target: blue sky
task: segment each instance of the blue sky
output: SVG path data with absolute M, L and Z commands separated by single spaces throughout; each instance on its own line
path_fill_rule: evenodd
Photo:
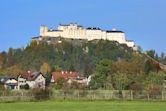
M 166 52 L 166 45 L 165 47 L 166 39 L 166 0 L 1 0 L 0 5 L 0 51 L 6 50 L 10 47 L 16 48 L 25 46 L 30 41 L 31 37 L 39 35 L 39 25 L 46 25 L 51 28 L 56 28 L 59 23 L 66 24 L 66 23 L 75 22 L 86 27 L 91 26 L 97 26 L 103 29 L 110 29 L 115 28 L 126 32 L 127 39 L 132 39 L 145 50 L 154 49 L 158 52 Z

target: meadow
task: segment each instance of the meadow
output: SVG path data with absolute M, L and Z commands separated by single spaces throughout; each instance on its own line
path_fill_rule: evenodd
M 42 102 L 23 102 L 5 103 L 0 103 L 0 111 L 165 111 L 166 109 L 166 102 L 154 102 L 136 101 L 46 101 Z

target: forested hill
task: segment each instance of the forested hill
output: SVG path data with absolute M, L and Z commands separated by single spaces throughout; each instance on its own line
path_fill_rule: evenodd
M 62 43 L 52 45 L 44 44 L 38 44 L 35 42 L 30 43 L 26 48 L 22 48 L 14 49 L 10 48 L 8 52 L 4 52 L 0 53 L 0 73 L 3 74 L 17 74 L 22 71 L 33 70 L 40 71 L 44 66 L 47 67 L 48 71 L 49 72 L 57 70 L 72 71 L 78 71 L 82 74 L 87 75 L 89 75 L 95 72 L 96 68 L 96 66 L 100 61 L 105 59 L 110 60 L 113 62 L 122 61 L 122 60 L 131 63 L 136 64 L 136 67 L 143 68 L 140 70 L 144 70 L 145 57 L 141 54 L 137 53 L 130 48 L 125 45 L 110 41 L 100 40 L 96 42 L 95 40 L 93 41 L 85 42 L 78 45 L 79 44 L 74 44 L 63 39 Z

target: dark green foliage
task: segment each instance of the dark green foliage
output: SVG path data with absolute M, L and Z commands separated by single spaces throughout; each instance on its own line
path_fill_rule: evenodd
M 27 84 L 23 87 L 27 90 L 29 89 L 29 85 Z
M 29 85 L 27 84 L 20 86 L 20 89 L 23 89 L 28 90 L 29 89 Z
M 46 83 L 46 87 L 50 85 L 51 81 L 51 74 L 47 74 L 45 75 Z
M 147 50 L 147 55 L 148 55 L 153 58 L 155 57 L 155 52 L 156 54 L 155 50 L 149 50 L 148 52 Z
M 90 86 L 92 89 L 99 88 L 104 88 L 106 83 L 107 83 L 107 78 L 109 74 L 110 76 L 112 65 L 112 61 L 107 59 L 103 59 L 105 60 L 99 61 L 101 62 L 97 65 L 95 73 L 93 77 L 92 76 L 92 81 L 90 82 Z
M 72 63 L 71 64 L 68 70 L 71 71 L 73 71 L 74 73 L 75 69 Z

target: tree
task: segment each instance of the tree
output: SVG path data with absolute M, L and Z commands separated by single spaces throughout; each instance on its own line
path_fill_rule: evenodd
M 147 75 L 145 75 L 144 85 L 145 89 L 150 90 L 148 89 L 153 88 L 157 85 L 162 86 L 162 85 L 164 81 L 165 74 L 162 72 L 157 73 L 155 72 L 151 72 Z
M 14 49 L 13 48 L 9 48 L 8 55 L 10 57 L 14 55 Z
M 47 88 L 50 84 L 51 82 L 51 76 L 52 78 L 51 74 L 47 74 L 45 77 L 45 84 Z
M 147 75 L 149 72 L 154 72 L 152 71 L 157 72 L 160 70 L 161 70 L 161 69 L 159 65 L 159 64 L 153 62 L 152 60 L 148 59 L 145 63 L 144 70 Z
M 69 68 L 69 71 L 73 71 L 74 73 L 75 69 L 73 65 L 72 63 Z
M 9 67 L 16 64 L 14 58 L 14 49 L 13 48 L 9 48 L 7 56 L 7 66 Z
M 160 59 L 161 57 L 161 61 L 165 59 L 165 53 L 163 52 L 161 52 Z
M 112 61 L 108 59 L 104 59 L 100 61 L 96 68 L 96 71 L 101 75 L 103 75 L 108 76 L 111 70 L 112 66 Z
M 139 64 L 140 64 L 138 60 L 137 59 L 133 61 L 132 59 L 132 62 L 130 62 L 123 60 L 118 61 L 113 63 L 111 73 L 107 79 L 109 79 L 107 80 L 111 82 L 109 83 L 112 83 L 113 88 L 116 89 L 120 90 L 124 89 L 128 89 L 129 84 L 133 82 L 139 83 L 141 79 L 140 79 L 144 73 L 143 74 L 143 69 L 141 68 Z
M 125 90 L 130 82 L 130 81 L 126 73 L 116 72 L 118 73 L 114 73 L 113 75 L 113 79 L 115 86 L 116 89 L 119 90 Z
M 53 72 L 54 71 L 62 71 L 62 69 L 59 65 L 55 65 L 53 66 L 51 71 Z
M 20 65 L 14 65 L 8 68 L 3 72 L 6 74 L 11 75 L 16 77 L 17 75 L 23 72 L 23 71 Z
M 147 50 L 147 55 L 148 55 L 153 58 L 155 58 L 155 54 L 156 54 L 155 50 L 149 50 L 148 52 Z
M 88 77 L 90 75 L 93 73 L 93 69 L 91 65 L 89 64 L 84 64 L 84 68 L 83 73 L 84 71 L 84 76 Z
M 144 89 L 148 91 L 150 95 L 150 97 L 154 97 L 153 98 L 157 96 L 155 95 L 161 95 L 161 93 L 163 85 L 165 74 L 162 72 L 157 73 L 155 72 L 151 72 L 147 75 L 145 75 L 145 79 L 143 83 L 144 83 Z
M 59 89 L 63 88 L 63 87 L 65 83 L 65 79 L 63 77 L 59 77 L 56 81 L 56 89 Z
M 93 70 L 92 72 L 92 66 L 90 65 L 90 61 L 87 54 L 85 54 L 84 57 L 83 64 L 83 68 L 84 76 L 88 76 L 87 77 L 92 74 Z
M 91 86 L 92 87 L 101 88 L 105 88 L 105 86 L 107 82 L 107 76 L 111 73 L 112 61 L 107 59 L 103 59 L 105 60 L 101 60 L 99 64 L 97 65 L 96 70 L 93 77 L 92 76 L 92 80 L 90 84 Z
M 3 64 L 4 58 L 2 54 L 0 52 L 0 69 L 1 69 Z
M 139 62 L 129 62 L 125 60 L 119 60 L 121 61 L 114 62 L 112 66 L 112 71 L 110 72 L 115 73 L 119 72 L 124 73 L 124 72 L 130 74 L 136 74 L 141 72 L 141 69 L 138 63 Z
M 49 64 L 47 63 L 43 63 L 40 68 L 40 72 L 44 74 L 45 75 L 49 73 L 50 73 L 51 69 Z
M 29 46 L 34 48 L 35 47 L 38 45 L 37 41 L 31 41 Z

